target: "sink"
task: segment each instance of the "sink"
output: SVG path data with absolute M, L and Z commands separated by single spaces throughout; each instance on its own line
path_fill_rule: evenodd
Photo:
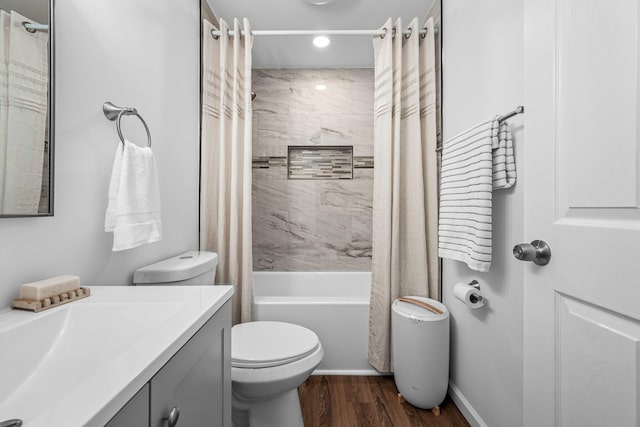
M 12 310 L 0 314 L 0 369 L 2 369 L 0 393 L 0 420 L 20 417 L 28 426 L 47 425 L 83 425 L 97 420 L 107 421 L 204 323 L 231 295 L 231 286 L 168 286 L 154 287 L 114 286 L 91 288 L 92 295 L 88 298 L 39 313 Z
M 11 367 L 3 378 L 0 394 L 0 406 L 7 399 L 14 395 L 30 394 L 31 404 L 37 406 L 40 398 L 48 398 L 50 388 L 58 389 L 63 383 L 70 384 L 78 382 L 95 366 L 103 365 L 133 345 L 142 337 L 156 326 L 166 321 L 184 305 L 178 304 L 87 303 L 75 306 L 67 305 L 49 315 L 28 319 L 4 331 L 0 331 L 0 367 Z

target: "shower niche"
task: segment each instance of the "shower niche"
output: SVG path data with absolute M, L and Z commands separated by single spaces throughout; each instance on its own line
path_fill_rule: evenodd
M 353 179 L 353 146 L 326 146 L 322 147 L 314 146 L 289 146 L 288 149 L 287 175 L 289 179 Z

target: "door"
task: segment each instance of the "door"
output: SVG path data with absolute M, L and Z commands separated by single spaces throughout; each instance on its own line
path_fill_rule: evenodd
M 525 219 L 524 241 L 542 239 L 550 244 L 552 256 L 548 266 L 527 265 L 525 269 L 524 312 L 524 421 L 526 426 L 640 426 L 640 188 L 638 176 L 639 152 L 639 2 L 635 0 L 525 0 L 525 142 L 518 148 L 524 157 Z

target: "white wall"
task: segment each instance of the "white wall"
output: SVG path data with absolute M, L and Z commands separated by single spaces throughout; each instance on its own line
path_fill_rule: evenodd
M 16 296 L 21 283 L 63 274 L 78 274 L 84 285 L 123 285 L 131 283 L 133 271 L 143 265 L 181 251 L 197 249 L 198 237 L 199 78 L 199 0 L 55 0 L 56 41 L 55 170 L 55 217 L 0 219 L 0 309 L 6 308 Z M 157 243 L 117 253 L 111 253 L 112 234 L 105 233 L 103 228 L 109 178 L 118 140 L 114 122 L 107 121 L 102 112 L 102 104 L 106 101 L 137 107 L 150 127 L 159 174 L 162 201 L 163 239 Z M 134 118 L 128 118 L 122 128 L 129 139 L 144 144 L 146 139 L 142 125 Z
M 445 261 L 443 268 L 443 298 L 452 315 L 451 380 L 479 418 L 478 423 L 494 427 L 522 425 L 523 329 L 523 265 L 511 255 L 512 245 L 523 241 L 522 145 L 526 143 L 523 139 L 523 117 L 519 116 L 510 120 L 514 134 L 516 161 L 519 181 L 513 189 L 494 192 L 493 245 L 493 262 L 489 273 L 473 272 L 460 262 Z M 484 119 L 510 111 L 523 102 L 523 0 L 517 0 L 443 0 L 443 136 L 445 140 Z M 453 297 L 452 290 L 456 281 L 468 282 L 474 279 L 479 280 L 486 304 L 482 309 L 470 310 Z

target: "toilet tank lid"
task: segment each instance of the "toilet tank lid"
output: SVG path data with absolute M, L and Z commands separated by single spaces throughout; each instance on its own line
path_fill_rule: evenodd
M 189 251 L 141 268 L 135 271 L 133 280 L 135 284 L 147 284 L 167 282 L 174 282 L 191 279 L 217 267 L 218 261 L 218 257 L 217 253 L 202 251 Z

